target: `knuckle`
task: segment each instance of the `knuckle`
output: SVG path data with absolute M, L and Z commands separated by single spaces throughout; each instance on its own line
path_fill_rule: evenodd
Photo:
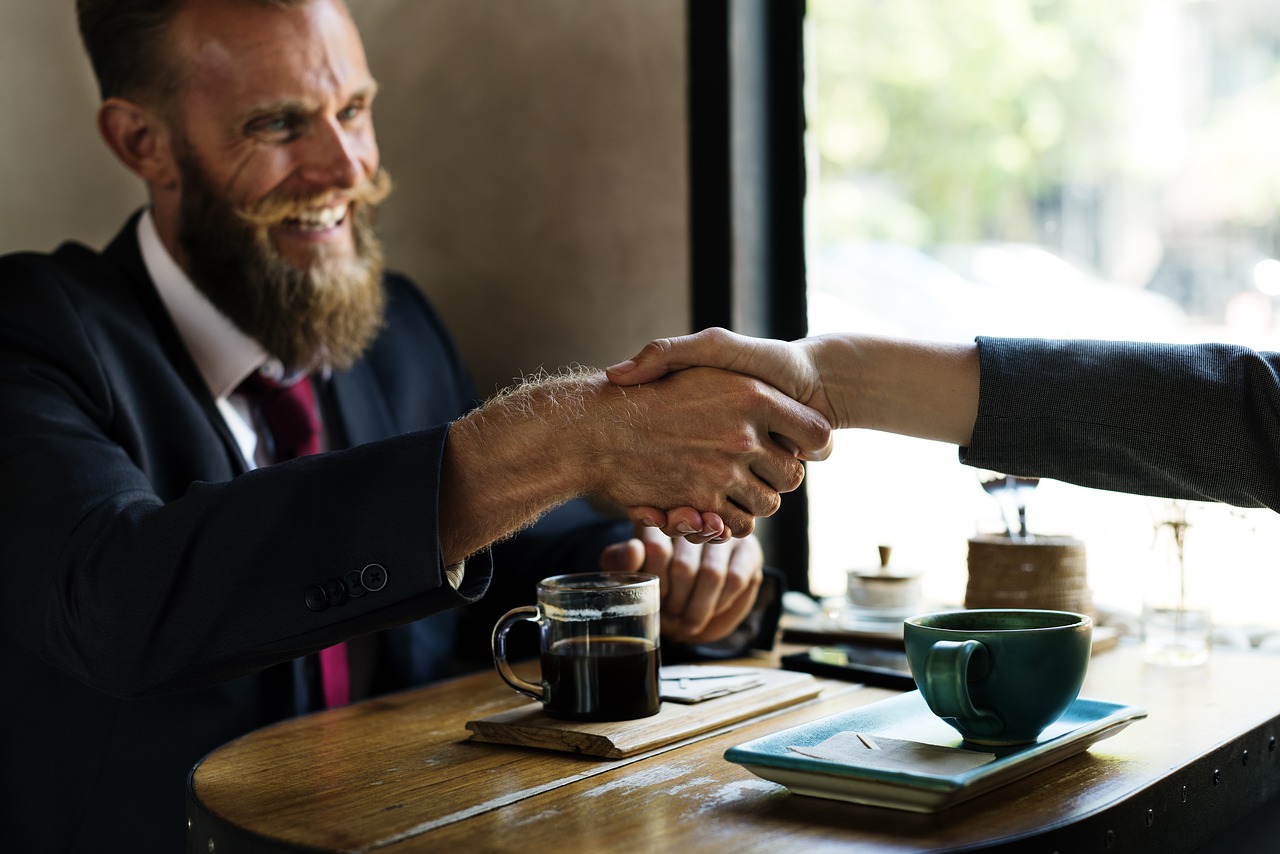
M 729 524 L 735 538 L 740 538 L 745 537 L 753 533 L 755 525 L 755 517 L 747 513 L 737 512 Z
M 783 485 L 787 488 L 779 490 L 782 492 L 790 492 L 796 490 L 803 481 L 805 473 L 804 465 L 793 458 L 789 458 L 787 462 L 786 469 L 784 474 L 785 480 Z
M 707 339 L 711 343 L 718 346 L 726 345 L 731 342 L 732 336 L 728 329 L 721 327 L 711 327 L 697 334 Z

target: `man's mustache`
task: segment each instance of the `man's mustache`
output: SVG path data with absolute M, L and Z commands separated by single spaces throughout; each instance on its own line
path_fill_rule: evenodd
M 352 211 L 359 206 L 376 206 L 386 199 L 393 189 L 393 183 L 386 169 L 380 168 L 372 177 L 363 181 L 356 187 L 336 197 L 330 192 L 300 196 L 281 190 L 274 191 L 251 207 L 235 209 L 236 215 L 243 221 L 252 226 L 266 228 L 272 227 L 290 219 L 298 218 L 308 211 L 346 201 L 352 203 Z

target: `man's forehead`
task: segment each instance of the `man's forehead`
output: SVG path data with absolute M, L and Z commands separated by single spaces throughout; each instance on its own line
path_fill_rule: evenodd
M 217 3 L 191 3 L 174 23 L 175 42 L 190 85 L 198 89 L 213 88 L 238 100 L 304 101 L 374 88 L 359 35 L 341 3 L 330 0 L 314 0 L 286 10 L 247 0 L 221 0 Z

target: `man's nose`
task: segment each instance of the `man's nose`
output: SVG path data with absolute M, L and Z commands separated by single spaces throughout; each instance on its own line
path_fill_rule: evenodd
M 309 182 L 321 187 L 354 188 L 365 176 L 365 166 L 361 156 L 364 147 L 362 141 L 336 121 L 318 123 L 307 148 L 305 162 L 303 166 L 303 175 Z

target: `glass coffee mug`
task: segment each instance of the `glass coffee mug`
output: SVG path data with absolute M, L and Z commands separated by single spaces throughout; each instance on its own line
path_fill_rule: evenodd
M 1085 677 L 1091 653 L 1092 621 L 1088 615 L 1060 611 L 1017 609 L 976 609 L 920 615 L 905 620 L 904 638 L 909 665 L 921 693 L 931 710 L 971 742 L 986 745 L 1011 745 L 1035 742 L 1043 730 L 1060 718 L 1076 698 Z
M 543 703 L 544 711 L 553 717 L 579 721 L 613 721 L 643 718 L 660 711 L 659 677 L 659 578 L 650 574 L 605 572 L 563 575 L 544 579 L 537 585 L 537 605 L 512 609 L 499 620 L 492 635 L 493 656 L 500 676 L 514 689 Z M 506 635 L 518 622 L 532 622 L 540 628 L 541 684 L 535 684 L 518 677 L 507 663 Z

